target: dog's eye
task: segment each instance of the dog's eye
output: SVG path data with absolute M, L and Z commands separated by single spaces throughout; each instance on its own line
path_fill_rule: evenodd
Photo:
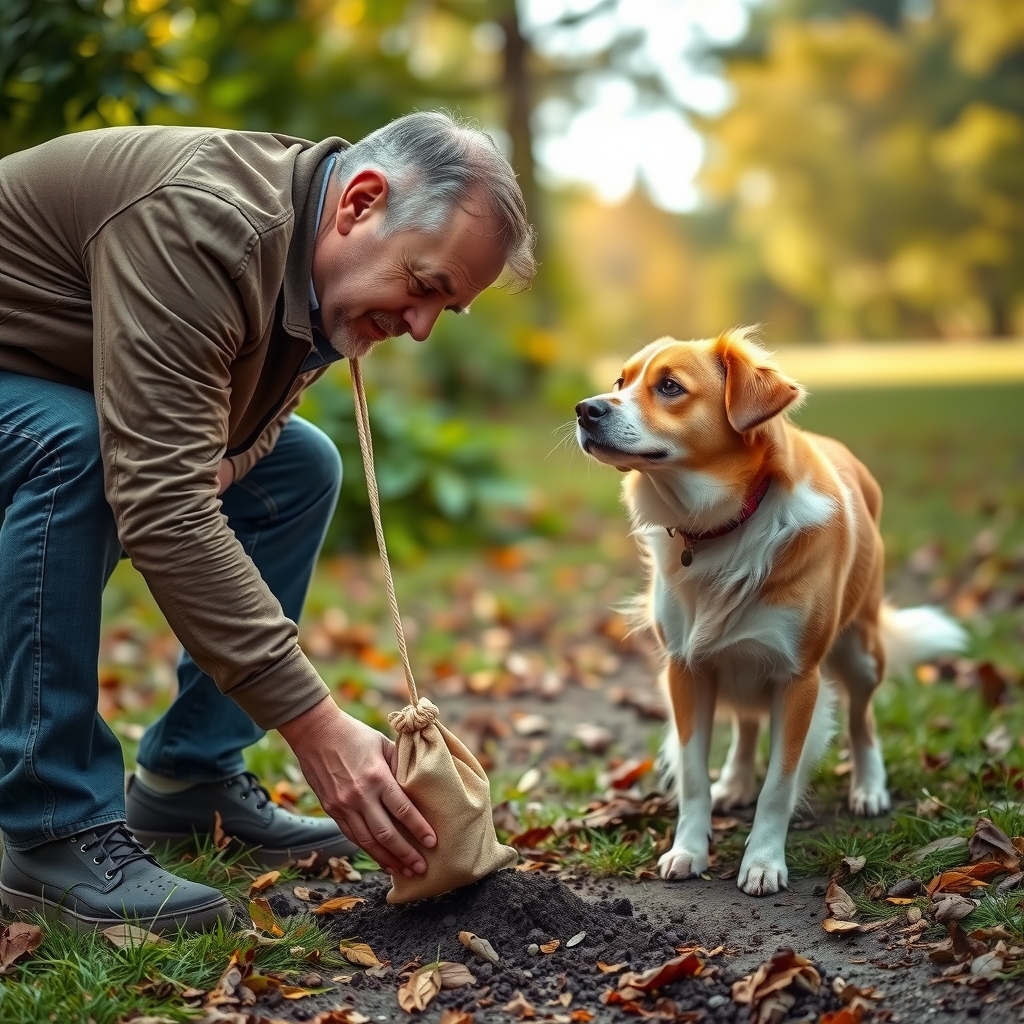
M 618 390 L 622 387 L 624 383 L 624 377 L 620 377 L 616 379 L 613 385 L 613 390 Z
M 677 382 L 671 378 L 666 378 L 655 386 L 655 390 L 668 397 L 676 397 L 685 393 L 685 389 Z

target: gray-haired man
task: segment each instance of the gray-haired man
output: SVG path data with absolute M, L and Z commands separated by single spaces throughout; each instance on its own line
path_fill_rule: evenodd
M 78 927 L 105 925 L 126 915 L 156 928 L 204 927 L 229 916 L 220 893 L 162 871 L 140 843 L 208 833 L 215 815 L 267 863 L 312 851 L 353 852 L 349 837 L 391 871 L 422 872 L 424 859 L 397 826 L 429 848 L 433 831 L 395 782 L 391 741 L 340 711 L 297 644 L 296 621 L 340 485 L 341 467 L 334 447 L 319 430 L 292 414 L 302 392 L 335 360 L 404 333 L 425 341 L 442 310 L 462 311 L 506 269 L 523 284 L 533 275 L 532 236 L 512 170 L 487 136 L 439 114 L 412 114 L 349 146 L 337 138 L 315 144 L 275 135 L 167 127 L 110 129 L 61 138 L 0 161 L 0 823 L 6 842 L 0 896 L 6 904 L 58 914 Z M 125 806 L 120 746 L 96 712 L 100 594 L 123 549 L 141 572 L 184 647 L 177 700 L 143 738 Z M 240 750 L 270 728 L 280 729 L 330 818 L 300 817 L 277 807 L 244 766 Z

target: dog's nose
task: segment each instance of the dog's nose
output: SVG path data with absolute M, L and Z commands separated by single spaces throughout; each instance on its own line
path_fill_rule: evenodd
M 585 425 L 611 412 L 612 406 L 609 401 L 602 399 L 590 399 L 580 402 L 575 408 L 578 420 Z

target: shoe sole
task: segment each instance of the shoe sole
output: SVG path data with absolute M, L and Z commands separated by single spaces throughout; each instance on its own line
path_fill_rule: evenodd
M 181 930 L 195 932 L 213 929 L 220 923 L 228 927 L 234 918 L 228 900 L 222 898 L 192 909 L 174 914 L 159 915 L 154 918 L 130 918 L 123 916 L 100 917 L 76 912 L 60 904 L 42 897 L 20 892 L 0 883 L 0 900 L 13 909 L 38 914 L 51 921 L 60 921 L 79 933 L 107 928 L 126 923 L 135 924 L 157 934 Z
M 285 849 L 277 849 L 251 845 L 237 839 L 235 841 L 245 848 L 251 859 L 257 864 L 264 867 L 279 868 L 294 860 L 304 858 L 321 849 L 327 857 L 353 857 L 360 849 L 352 842 L 344 838 L 331 843 Z M 132 832 L 142 845 L 151 850 L 155 846 L 165 846 L 173 848 L 183 844 L 188 844 L 195 848 L 204 837 L 194 833 L 186 834 L 151 832 L 132 828 Z

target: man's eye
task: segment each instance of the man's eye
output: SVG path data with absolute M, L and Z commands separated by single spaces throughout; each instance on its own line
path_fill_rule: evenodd
M 425 282 L 417 278 L 413 278 L 414 289 L 421 295 L 428 295 L 433 293 L 434 289 Z
M 655 390 L 668 397 L 676 397 L 685 393 L 685 389 L 677 382 L 671 378 L 666 378 L 655 386 Z

